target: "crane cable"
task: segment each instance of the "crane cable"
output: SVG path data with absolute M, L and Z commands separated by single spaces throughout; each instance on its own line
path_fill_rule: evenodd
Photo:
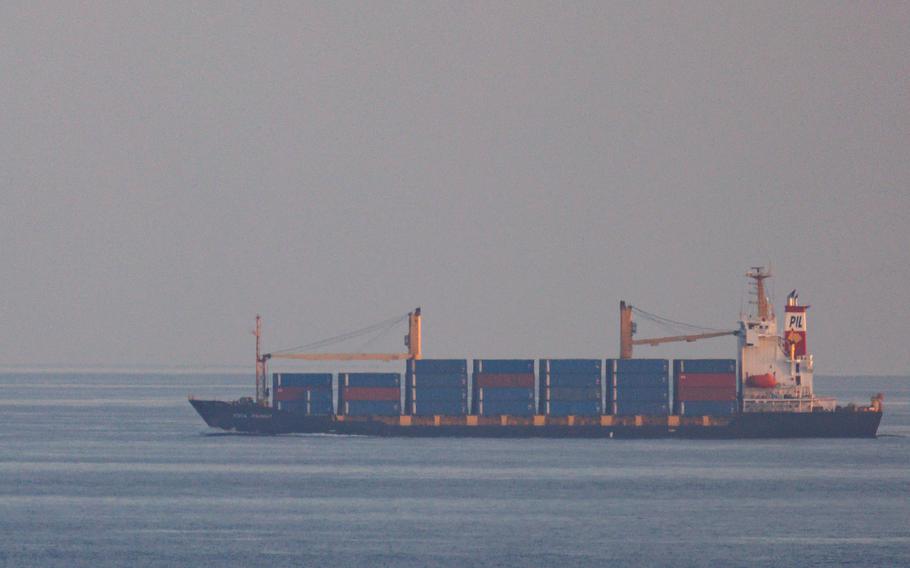
M 701 326 L 678 321 L 667 318 L 654 314 L 633 306 L 632 309 L 635 313 L 652 322 L 667 329 L 676 330 L 683 330 L 705 332 L 717 332 L 728 331 L 723 329 Z
M 407 320 L 410 315 L 406 315 L 388 319 L 360 329 L 306 344 L 274 351 L 271 354 L 283 354 L 287 353 L 307 351 L 324 347 L 366 335 L 377 331 L 381 334 L 386 332 L 400 322 Z
M 391 323 L 383 329 L 377 332 L 374 336 L 358 347 L 358 351 L 364 351 L 368 347 L 387 335 L 390 331 L 396 327 L 396 326 L 401 320 L 399 319 Z

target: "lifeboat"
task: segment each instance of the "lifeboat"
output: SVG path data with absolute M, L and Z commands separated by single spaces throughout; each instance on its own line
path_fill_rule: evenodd
M 776 377 L 770 373 L 759 375 L 748 375 L 746 382 L 746 386 L 757 388 L 773 388 L 777 385 Z

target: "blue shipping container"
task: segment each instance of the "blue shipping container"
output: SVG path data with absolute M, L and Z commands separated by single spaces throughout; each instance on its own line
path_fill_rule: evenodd
M 526 416 L 534 414 L 534 406 L 533 402 L 527 401 L 507 401 L 487 402 L 481 401 L 479 404 L 479 410 L 480 414 L 485 416 L 502 415 L 509 415 Z
M 308 413 L 312 415 L 325 415 L 334 413 L 333 407 L 331 403 L 310 403 L 308 409 Z
M 333 413 L 333 407 L 331 401 L 327 402 L 320 402 L 292 401 L 278 401 L 278 409 L 287 412 L 312 415 L 324 415 Z
M 662 388 L 667 389 L 670 383 L 669 375 L 665 374 L 617 374 L 613 377 L 612 386 L 619 389 L 626 388 Z
M 534 360 L 528 359 L 475 359 L 473 362 L 473 371 L 476 375 L 478 373 L 495 374 L 534 374 Z
M 416 401 L 463 401 L 467 399 L 467 392 L 465 388 L 416 388 L 411 390 L 411 400 Z
M 731 415 L 735 413 L 739 404 L 734 401 L 682 401 L 677 403 L 679 414 L 689 416 Z
M 552 387 L 565 387 L 569 388 L 586 387 L 599 387 L 601 383 L 601 377 L 599 373 L 575 373 L 573 374 L 557 374 L 541 375 L 541 381 L 544 385 Z
M 613 403 L 613 414 L 618 415 L 637 415 L 660 416 L 669 414 L 669 407 L 668 403 L 656 402 L 626 401 L 624 402 L 617 402 Z
M 534 400 L 534 393 L 533 389 L 525 388 L 480 388 L 478 394 L 478 400 L 490 402 L 493 401 L 519 401 Z
M 419 416 L 437 415 L 450 416 L 459 416 L 467 414 L 467 406 L 465 402 L 434 401 L 429 401 L 419 402 L 420 401 L 411 404 L 411 414 Z
M 273 385 L 276 389 L 279 386 L 295 387 L 318 386 L 326 386 L 331 387 L 332 383 L 332 373 L 273 373 Z
M 339 386 L 392 388 L 400 386 L 401 382 L 401 375 L 397 373 L 339 373 Z
M 677 375 L 681 373 L 712 374 L 736 373 L 736 359 L 678 359 L 674 361 L 674 373 Z
M 606 359 L 606 368 L 608 374 L 614 371 L 618 373 L 665 373 L 669 372 L 669 360 L 663 359 Z
M 575 401 L 571 402 L 559 401 L 551 401 L 545 403 L 544 408 L 546 414 L 553 416 L 567 416 L 571 415 L 584 416 L 598 415 L 601 414 L 601 406 L 599 401 Z
M 302 413 L 306 413 L 307 409 L 307 405 L 306 401 L 277 401 L 277 409 L 285 412 Z
M 307 392 L 306 400 L 310 402 L 317 403 L 326 402 L 331 403 L 334 397 L 332 390 L 329 389 L 325 390 L 319 390 L 317 391 L 311 390 Z
M 550 388 L 545 390 L 545 399 L 550 400 L 575 401 L 599 401 L 601 397 L 601 391 L 599 387 L 577 388 L 571 388 L 562 387 L 558 388 Z
M 417 360 L 409 359 L 407 362 L 407 370 L 418 375 L 423 374 L 452 373 L 467 373 L 467 359 L 421 359 Z
M 461 387 L 466 387 L 468 382 L 466 373 L 453 373 L 451 374 L 423 374 L 417 375 L 409 374 L 407 378 L 409 386 L 415 386 L 419 388 L 438 388 Z
M 617 402 L 630 401 L 641 401 L 664 402 L 669 401 L 669 391 L 665 388 L 622 388 L 614 389 L 612 399 Z
M 539 364 L 540 375 L 548 373 L 557 374 L 578 374 L 595 373 L 599 376 L 602 369 L 602 360 L 598 359 L 540 359 Z
M 395 401 L 347 401 L 343 403 L 344 410 L 344 414 L 351 415 L 399 415 L 401 410 L 400 403 Z

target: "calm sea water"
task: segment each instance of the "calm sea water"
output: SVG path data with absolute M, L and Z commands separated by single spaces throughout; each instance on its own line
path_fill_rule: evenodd
M 186 395 L 232 398 L 250 393 L 249 376 L 213 375 L 9 374 L 0 377 L 0 565 L 9 566 L 459 566 L 529 566 L 660 565 L 687 566 L 910 565 L 910 377 L 817 378 L 817 391 L 848 401 L 865 402 L 875 391 L 886 393 L 886 414 L 878 440 L 700 441 L 393 439 L 296 435 L 269 437 L 218 434 L 206 428 L 186 401 Z

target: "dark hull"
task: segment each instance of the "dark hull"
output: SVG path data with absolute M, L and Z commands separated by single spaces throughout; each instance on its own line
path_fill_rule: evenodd
M 358 418 L 327 416 L 310 416 L 280 411 L 247 403 L 191 399 L 190 403 L 210 427 L 236 432 L 260 434 L 309 433 L 408 437 L 585 438 L 696 438 L 721 439 L 766 438 L 875 438 L 883 413 L 865 410 L 840 410 L 833 412 L 795 413 L 748 413 L 702 420 L 685 419 L 676 424 L 669 423 L 666 417 L 617 418 L 614 424 L 500 424 L 428 423 L 416 421 L 409 425 L 400 423 L 397 418 L 377 417 Z

